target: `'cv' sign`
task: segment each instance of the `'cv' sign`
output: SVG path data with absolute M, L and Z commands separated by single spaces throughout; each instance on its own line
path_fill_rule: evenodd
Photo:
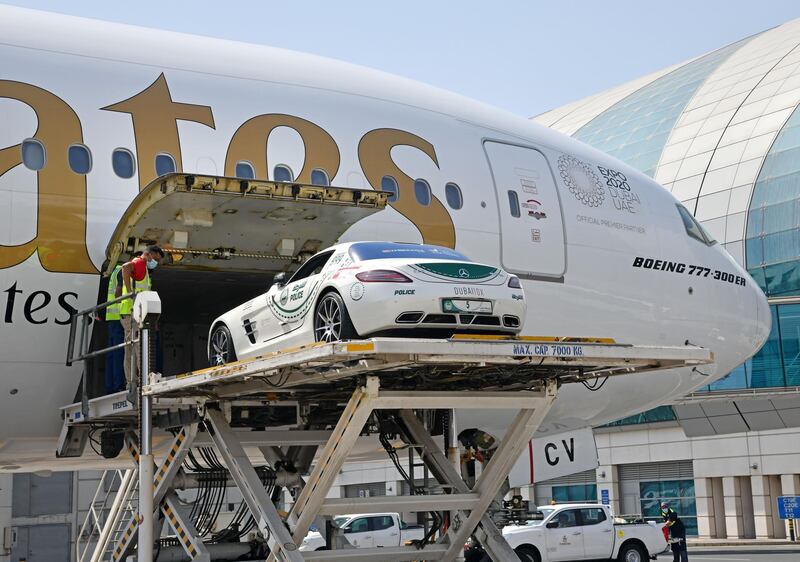
M 514 466 L 509 476 L 509 483 L 511 487 L 516 487 L 594 469 L 598 466 L 598 457 L 592 428 L 585 428 L 578 430 L 543 436 L 537 436 L 531 440 L 528 447 Z

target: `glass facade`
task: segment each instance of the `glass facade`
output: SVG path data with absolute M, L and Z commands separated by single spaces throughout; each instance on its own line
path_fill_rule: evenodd
M 678 167 L 705 179 L 711 194 L 707 198 L 720 198 L 719 210 L 735 212 L 735 218 L 723 216 L 714 221 L 722 221 L 723 241 L 745 239 L 744 248 L 734 254 L 769 297 L 800 295 L 800 108 L 792 105 L 781 122 L 773 125 L 777 133 L 770 145 L 752 143 L 762 148 L 751 153 L 748 138 L 737 138 L 736 151 L 726 139 L 704 149 L 721 152 L 715 161 L 697 168 L 673 157 L 669 162 L 681 161 Z M 747 38 L 688 63 L 640 88 L 587 122 L 573 136 L 632 165 L 650 176 L 654 176 L 667 142 L 679 142 L 669 137 L 677 130 L 691 126 L 679 119 L 708 77 L 730 56 L 752 38 Z M 800 386 L 800 304 L 772 305 L 772 333 L 763 348 L 752 358 L 722 379 L 699 390 L 717 391 Z M 742 186 L 737 193 L 737 204 L 732 211 L 729 191 L 713 192 L 723 186 L 721 173 L 715 163 L 726 159 L 752 163 L 752 196 L 748 198 L 747 180 L 733 175 L 734 167 L 723 167 L 730 177 L 724 185 Z M 620 426 L 676 420 L 674 412 L 670 406 L 663 406 L 607 425 Z M 728 116 L 717 125 L 694 121 L 693 136 L 679 131 L 684 143 L 695 143 L 696 136 L 727 127 L 745 127 L 743 120 L 734 121 Z M 705 106 L 697 102 L 697 107 L 712 107 L 720 87 L 711 87 L 702 95 L 709 98 Z M 743 106 L 742 111 L 752 113 L 753 123 L 769 110 L 763 108 L 756 113 Z M 766 137 L 767 128 L 760 128 L 757 134 L 751 127 L 745 135 Z M 772 121 L 771 116 L 758 121 L 759 125 Z M 768 107 L 785 107 L 776 101 Z M 790 87 L 780 84 L 779 93 Z M 684 150 L 684 160 L 691 155 Z
M 597 502 L 597 484 L 578 484 L 576 485 L 552 486 L 552 500 L 558 503 L 571 502 Z
M 693 95 L 711 72 L 742 45 L 741 41 L 718 50 L 685 65 L 639 89 L 593 119 L 577 131 L 573 136 L 578 139 L 627 163 L 653 177 L 665 144 L 676 122 Z
M 746 234 L 746 263 L 749 272 L 768 296 L 795 295 L 800 292 L 800 109 L 795 109 L 775 139 L 765 158 L 754 187 L 748 214 Z
M 660 504 L 665 501 L 678 515 L 685 525 L 687 535 L 698 536 L 696 501 L 694 480 L 687 479 L 683 480 L 672 480 L 639 482 L 641 514 L 646 518 L 661 516 Z

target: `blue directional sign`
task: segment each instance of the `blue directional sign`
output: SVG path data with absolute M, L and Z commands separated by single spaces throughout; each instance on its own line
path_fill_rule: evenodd
M 610 505 L 609 490 L 607 489 L 601 489 L 601 503 L 604 505 Z
M 781 496 L 777 498 L 779 517 L 782 519 L 800 519 L 800 496 Z

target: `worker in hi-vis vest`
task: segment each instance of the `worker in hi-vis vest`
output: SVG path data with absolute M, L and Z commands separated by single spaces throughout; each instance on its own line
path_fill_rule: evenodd
M 141 255 L 122 265 L 122 295 L 132 294 L 151 289 L 151 284 L 149 271 L 154 270 L 162 260 L 164 253 L 158 246 L 153 245 L 148 247 Z M 141 359 L 140 346 L 138 342 L 125 347 L 124 362 L 124 373 L 129 389 L 135 375 L 141 368 Z M 130 341 L 138 337 L 138 327 L 132 318 L 133 304 L 135 296 L 120 302 L 119 311 L 124 332 L 125 341 Z M 131 369 L 131 359 L 135 357 L 135 370 Z
M 105 388 L 107 394 L 124 390 L 126 386 L 126 381 L 124 369 L 124 349 L 120 348 L 107 353 L 105 365 Z M 107 326 L 107 348 L 124 342 L 124 332 L 121 322 L 120 309 L 120 302 L 106 307 L 105 312 L 105 318 Z M 122 265 L 116 265 L 109 278 L 107 293 L 107 303 L 122 296 Z M 142 255 L 141 250 L 132 254 L 131 259 Z
M 105 367 L 105 388 L 107 395 L 125 389 L 124 362 L 124 350 L 120 348 L 111 351 L 106 354 Z M 105 317 L 107 328 L 107 348 L 124 342 L 124 331 L 120 321 L 121 317 L 119 309 L 120 303 L 116 303 L 105 307 Z M 122 284 L 121 265 L 117 265 L 113 270 L 109 278 L 107 294 L 107 303 L 121 296 Z

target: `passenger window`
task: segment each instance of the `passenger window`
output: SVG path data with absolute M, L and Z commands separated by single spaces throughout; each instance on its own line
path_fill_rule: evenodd
M 236 163 L 235 171 L 236 177 L 242 179 L 255 179 L 255 174 L 253 166 L 249 162 L 241 161 Z
M 45 166 L 46 158 L 46 152 L 43 144 L 39 141 L 35 139 L 27 139 L 22 142 L 21 149 L 22 160 L 24 165 L 30 170 L 39 171 Z
M 294 179 L 292 171 L 288 166 L 281 164 L 274 166 L 273 175 L 274 181 L 281 182 L 292 182 Z
M 600 523 L 606 520 L 606 515 L 604 510 L 599 508 L 589 508 L 585 509 L 580 509 L 582 525 L 586 526 L 589 525 L 595 525 Z
M 445 193 L 448 204 L 452 209 L 458 210 L 462 208 L 463 204 L 462 192 L 457 184 L 453 183 L 447 183 L 445 187 Z
M 176 172 L 176 164 L 174 158 L 170 155 L 166 153 L 156 154 L 155 162 L 156 174 L 160 176 Z
M 391 176 L 383 176 L 381 183 L 381 190 L 384 191 L 391 193 L 386 200 L 391 203 L 398 201 L 399 193 L 398 185 L 395 179 Z
M 372 528 L 371 530 L 376 531 L 388 529 L 393 526 L 393 521 L 391 516 L 379 516 L 371 518 Z
M 687 234 L 691 237 L 710 246 L 716 243 L 716 241 L 700 224 L 683 205 L 676 205 L 684 225 Z
M 117 148 L 112 153 L 112 168 L 117 176 L 126 179 L 132 178 L 135 173 L 135 159 L 132 153 L 128 150 L 121 148 Z
M 353 521 L 348 527 L 350 533 L 356 533 L 365 532 L 369 531 L 369 522 L 368 518 L 361 518 Z
M 572 527 L 577 526 L 577 510 L 566 510 L 559 513 L 555 518 L 556 521 L 558 521 L 558 528 Z
M 83 175 L 88 174 L 91 169 L 92 163 L 91 153 L 85 145 L 75 144 L 68 147 L 68 160 L 70 168 L 73 172 Z
M 420 179 L 416 180 L 415 179 L 414 188 L 416 200 L 422 205 L 427 206 L 431 203 L 431 192 L 429 184 L 425 180 Z
M 508 194 L 509 206 L 511 215 L 516 218 L 520 218 L 520 206 L 517 192 L 509 189 Z
M 289 284 L 320 273 L 329 259 L 332 255 L 334 251 L 330 251 L 312 257 L 296 271 L 289 281 Z
M 324 170 L 320 169 L 314 169 L 311 173 L 311 184 L 318 186 L 329 186 L 330 184 L 329 179 L 327 174 Z

